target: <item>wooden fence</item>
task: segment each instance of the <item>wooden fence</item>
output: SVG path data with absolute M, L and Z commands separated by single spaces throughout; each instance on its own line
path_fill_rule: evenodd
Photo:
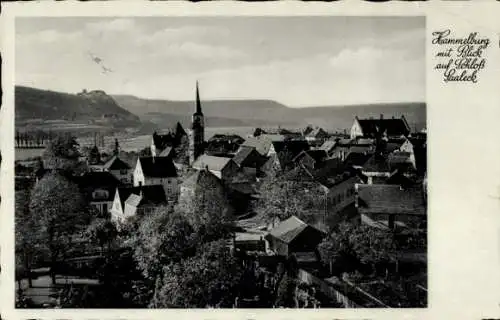
M 365 293 L 361 290 L 352 285 L 342 281 L 335 283 L 318 277 L 304 269 L 299 269 L 297 278 L 303 282 L 317 287 L 321 292 L 341 305 L 345 308 L 359 308 L 376 307 L 387 308 L 389 307 L 377 299 Z

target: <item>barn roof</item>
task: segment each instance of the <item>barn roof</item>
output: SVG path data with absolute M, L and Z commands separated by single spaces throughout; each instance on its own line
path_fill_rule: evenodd
M 283 221 L 270 231 L 269 235 L 270 235 L 286 243 L 290 243 L 292 241 L 298 236 L 306 229 L 311 229 L 317 231 L 318 233 L 322 233 L 321 231 L 307 224 L 295 216 L 291 216 L 291 217 Z
M 397 185 L 375 184 L 357 184 L 358 194 L 358 208 L 361 213 L 374 213 L 397 214 L 412 214 L 421 215 L 426 214 L 426 205 L 423 193 L 423 188 L 411 188 L 405 189 Z

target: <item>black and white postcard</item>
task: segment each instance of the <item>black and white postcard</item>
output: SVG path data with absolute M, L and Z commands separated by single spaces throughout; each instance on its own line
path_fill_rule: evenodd
M 43 6 L 8 6 L 2 43 L 7 63 L 2 75 L 5 97 L 2 109 L 2 294 L 7 315 L 36 318 L 36 309 L 57 317 L 128 317 L 126 309 L 194 309 L 202 319 L 209 308 L 248 318 L 286 314 L 314 312 L 321 317 L 381 318 L 380 309 L 386 309 L 393 318 L 483 317 L 500 314 L 500 268 L 498 256 L 498 198 L 491 195 L 499 184 L 500 150 L 498 143 L 500 52 L 497 23 L 487 5 L 466 8 L 414 5 L 346 6 L 242 5 L 249 10 L 243 14 L 238 6 L 165 4 L 104 6 L 67 4 L 42 12 Z M 77 313 L 73 309 L 93 309 L 92 313 Z

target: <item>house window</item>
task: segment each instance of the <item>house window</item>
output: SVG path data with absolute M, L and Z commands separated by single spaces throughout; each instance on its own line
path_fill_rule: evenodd
M 95 200 L 104 199 L 108 198 L 109 194 L 108 191 L 104 190 L 97 190 L 92 193 L 92 198 Z
M 121 175 L 126 175 L 127 174 L 127 170 L 125 169 L 121 169 L 120 172 Z

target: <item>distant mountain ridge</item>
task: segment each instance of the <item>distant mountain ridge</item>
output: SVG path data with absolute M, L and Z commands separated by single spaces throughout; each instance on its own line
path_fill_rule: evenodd
M 201 102 L 207 125 L 212 127 L 223 126 L 237 126 L 238 121 L 243 126 L 275 126 L 300 127 L 310 124 L 320 126 L 330 130 L 342 130 L 351 127 L 355 115 L 361 118 L 378 117 L 382 114 L 387 117 L 399 117 L 404 114 L 411 127 L 418 130 L 425 128 L 426 118 L 426 104 L 421 102 L 336 106 L 317 106 L 297 108 L 291 108 L 272 100 L 202 100 Z M 153 100 L 140 98 L 128 95 L 112 95 L 122 108 L 138 115 L 144 120 L 155 122 L 161 118 L 166 118 L 163 123 L 169 119 L 178 119 L 182 123 L 189 123 L 194 106 L 194 101 Z
M 126 127 L 135 128 L 141 127 L 148 132 L 157 128 L 162 129 L 172 127 L 178 121 L 186 127 L 190 126 L 192 114 L 194 110 L 194 101 L 182 101 L 139 98 L 131 95 L 111 95 L 101 91 L 81 92 L 77 94 L 71 94 L 19 86 L 15 87 L 16 124 L 36 119 L 47 121 L 60 120 L 120 128 Z M 381 113 L 386 117 L 399 117 L 404 114 L 413 131 L 425 128 L 426 118 L 426 104 L 419 102 L 342 106 L 317 106 L 298 108 L 291 108 L 276 101 L 263 99 L 251 100 L 202 100 L 201 101 L 207 127 L 274 127 L 278 126 L 292 128 L 304 127 L 309 124 L 320 126 L 329 131 L 340 131 L 350 128 L 355 116 L 362 118 L 379 117 Z

